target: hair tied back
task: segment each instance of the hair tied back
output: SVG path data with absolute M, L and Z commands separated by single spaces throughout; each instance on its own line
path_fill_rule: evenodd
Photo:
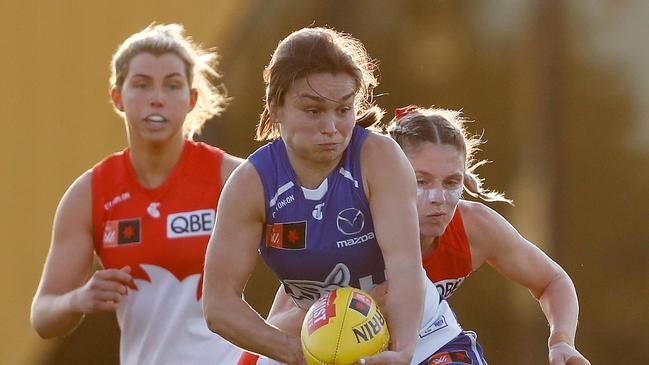
M 416 105 L 408 105 L 408 106 L 397 108 L 395 109 L 394 114 L 395 119 L 399 119 L 413 112 L 417 111 L 420 107 Z

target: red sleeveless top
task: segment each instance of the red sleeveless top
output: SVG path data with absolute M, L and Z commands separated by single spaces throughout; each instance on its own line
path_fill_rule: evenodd
M 147 189 L 138 182 L 127 150 L 111 155 L 92 168 L 93 237 L 95 250 L 105 268 L 121 268 L 129 264 L 133 281 L 124 300 L 117 309 L 117 318 L 121 330 L 120 343 L 120 364 L 125 365 L 148 364 L 213 364 L 216 359 L 223 359 L 224 363 L 236 363 L 241 351 L 208 329 L 202 313 L 202 284 L 205 252 L 214 224 L 217 205 L 221 189 L 221 165 L 224 153 L 219 149 L 200 143 L 185 141 L 180 159 L 163 184 L 155 189 Z
M 128 149 L 110 156 L 92 168 L 93 228 L 95 249 L 105 268 L 119 268 L 130 264 L 133 278 L 150 279 L 139 264 L 155 265 L 170 271 L 179 281 L 192 274 L 202 274 L 206 247 L 213 225 L 221 187 L 220 171 L 223 153 L 220 149 L 201 143 L 185 141 L 181 157 L 169 176 L 162 185 L 154 189 L 147 189 L 138 182 L 129 157 Z M 196 294 L 200 296 L 200 285 Z
M 435 250 L 427 254 L 423 259 L 423 264 L 428 276 L 435 284 L 442 297 L 446 298 L 450 297 L 472 271 L 472 260 L 469 243 L 466 234 L 461 214 L 459 208 L 457 208 L 454 215 L 449 224 L 439 239 L 438 245 Z

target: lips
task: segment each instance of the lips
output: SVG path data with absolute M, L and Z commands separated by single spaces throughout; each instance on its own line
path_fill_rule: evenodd
M 164 123 L 168 121 L 164 116 L 157 114 L 151 114 L 144 118 L 145 121 L 155 123 Z
M 323 144 L 318 144 L 319 147 L 324 150 L 334 150 L 338 147 L 339 143 L 321 143 Z
M 442 212 L 434 212 L 426 214 L 427 217 L 434 218 L 440 218 L 446 215 L 446 213 Z

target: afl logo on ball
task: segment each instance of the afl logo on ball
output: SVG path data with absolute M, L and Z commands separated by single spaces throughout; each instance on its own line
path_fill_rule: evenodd
M 337 214 L 336 221 L 337 227 L 340 232 L 346 235 L 353 235 L 358 233 L 362 231 L 364 227 L 364 214 L 359 210 L 355 208 L 348 208 L 341 211 Z

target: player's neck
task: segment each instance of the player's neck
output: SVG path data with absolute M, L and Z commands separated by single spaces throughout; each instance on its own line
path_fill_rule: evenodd
M 129 157 L 138 180 L 145 188 L 154 189 L 164 183 L 171 173 L 181 157 L 184 145 L 184 139 L 177 143 L 171 143 L 163 145 L 132 146 L 129 150 Z
M 420 235 L 420 244 L 422 253 L 422 257 L 424 257 L 429 254 L 433 252 L 437 247 L 439 242 L 439 237 L 435 236 L 436 237 L 425 237 Z
M 289 159 L 295 174 L 298 184 L 303 187 L 310 189 L 317 189 L 338 164 L 341 158 L 333 161 L 325 161 L 319 162 L 309 161 L 305 161 L 289 154 Z

